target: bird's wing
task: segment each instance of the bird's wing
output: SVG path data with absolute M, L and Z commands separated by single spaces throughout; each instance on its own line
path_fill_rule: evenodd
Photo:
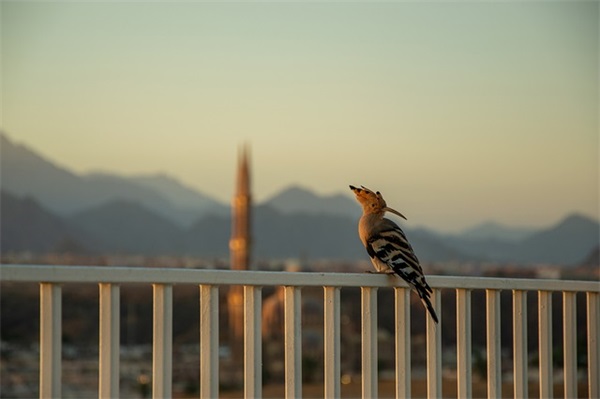
M 376 258 L 388 265 L 391 269 L 411 285 L 418 289 L 417 287 L 432 291 L 426 282 L 419 261 L 405 235 L 401 228 L 388 219 L 383 219 L 380 227 L 369 236 L 366 243 L 367 251 L 372 258 Z

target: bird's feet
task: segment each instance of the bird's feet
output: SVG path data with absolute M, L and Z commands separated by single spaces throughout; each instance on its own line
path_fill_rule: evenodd
M 366 273 L 373 274 L 380 274 L 393 275 L 395 274 L 393 270 L 389 269 L 390 270 L 377 271 L 369 270 L 365 271 Z

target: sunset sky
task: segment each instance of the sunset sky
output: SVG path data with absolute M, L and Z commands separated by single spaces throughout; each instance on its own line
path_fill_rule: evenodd
M 54 2 L 3 1 L 1 5 L 2 67 L 2 128 L 12 140 L 26 145 L 78 173 L 101 171 L 125 175 L 164 172 L 227 203 L 233 192 L 237 147 L 246 141 L 252 146 L 253 192 L 259 202 L 291 184 L 301 184 L 321 194 L 349 193 L 348 184 L 363 185 L 381 191 L 389 204 L 408 216 L 410 223 L 452 232 L 491 219 L 510 225 L 548 226 L 574 210 L 598 219 L 599 205 L 599 2 L 442 1 L 438 2 L 294 2 L 104 1 Z

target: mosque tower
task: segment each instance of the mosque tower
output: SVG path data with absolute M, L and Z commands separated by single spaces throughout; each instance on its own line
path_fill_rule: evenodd
M 249 161 L 248 146 L 243 146 L 238 156 L 237 185 L 232 204 L 232 233 L 230 241 L 230 261 L 232 270 L 251 270 L 251 204 Z M 243 286 L 231 286 L 227 297 L 228 305 L 228 313 L 230 346 L 234 360 L 243 359 L 243 338 L 244 334 L 243 317 Z
M 238 157 L 237 186 L 232 205 L 232 236 L 230 242 L 231 270 L 250 270 L 251 231 L 251 226 L 250 222 L 251 216 L 251 204 L 250 181 L 248 153 L 248 147 L 244 145 Z

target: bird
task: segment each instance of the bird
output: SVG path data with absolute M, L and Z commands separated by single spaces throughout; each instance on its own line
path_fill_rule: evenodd
M 357 200 L 362 207 L 363 213 L 358 224 L 359 237 L 371 259 L 373 265 L 378 273 L 396 274 L 409 284 L 410 288 L 416 292 L 434 321 L 438 324 L 438 318 L 430 300 L 432 290 L 426 281 L 421 265 L 403 230 L 393 221 L 384 217 L 385 212 L 390 212 L 406 220 L 405 216 L 399 212 L 387 206 L 386 202 L 379 191 L 375 192 L 363 186 L 359 188 L 349 185 Z

